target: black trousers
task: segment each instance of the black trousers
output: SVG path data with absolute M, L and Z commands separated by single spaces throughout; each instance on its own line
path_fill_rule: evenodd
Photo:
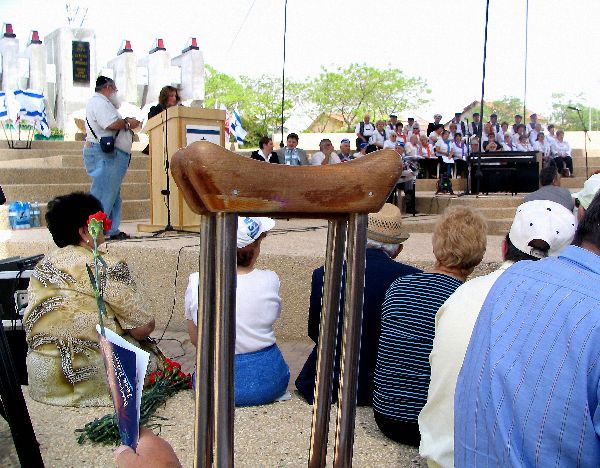
M 420 443 L 420 435 L 418 423 L 411 423 L 395 420 L 382 415 L 374 410 L 374 417 L 377 424 L 382 433 L 394 441 L 407 445 L 419 447 Z
M 569 169 L 569 170 L 572 176 L 573 174 L 573 162 L 571 157 L 555 157 L 554 161 L 560 173 L 565 167 Z

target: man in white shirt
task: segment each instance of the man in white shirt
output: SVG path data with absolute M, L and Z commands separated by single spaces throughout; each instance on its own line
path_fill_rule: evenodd
M 95 93 L 88 102 L 86 108 L 86 140 L 83 150 L 83 158 L 86 172 L 93 179 L 90 191 L 101 203 L 104 211 L 112 222 L 111 230 L 105 233 L 111 240 L 122 240 L 130 237 L 119 229 L 121 218 L 122 202 L 120 192 L 121 185 L 130 162 L 132 142 L 132 129 L 140 126 L 140 122 L 133 118 L 122 118 L 117 109 L 120 104 L 117 95 L 118 90 L 113 80 L 104 76 L 99 76 L 96 81 Z M 100 143 L 112 139 L 112 144 Z
M 529 140 L 532 146 L 533 146 L 537 139 L 539 133 L 542 132 L 542 128 L 540 123 L 536 123 L 534 128 L 529 132 Z
M 359 123 L 356 127 L 355 132 L 357 136 L 356 142 L 357 150 L 360 146 L 360 143 L 364 142 L 368 143 L 370 138 L 375 131 L 375 127 L 370 121 L 370 116 L 365 114 L 363 121 Z
M 530 115 L 530 121 L 528 125 L 527 126 L 527 132 L 529 133 L 534 130 L 536 126 L 538 123 L 538 118 L 536 113 L 534 113 Z
M 514 118 L 514 123 L 511 127 L 511 128 L 513 135 L 517 133 L 518 126 L 522 124 L 522 120 L 523 118 L 520 114 L 516 114 Z
M 547 142 L 550 146 L 551 150 L 551 154 L 553 154 L 554 150 L 553 146 L 556 142 L 555 128 L 554 124 L 549 124 L 547 127 L 547 132 L 545 136 Z
M 320 151 L 313 154 L 310 161 L 310 165 L 319 165 L 336 164 L 342 162 L 334 151 L 333 143 L 328 139 L 322 139 L 319 145 Z
M 523 260 L 536 260 L 551 255 L 556 255 L 571 242 L 575 232 L 574 222 L 576 217 L 560 204 L 545 200 L 534 200 L 521 205 L 518 209 L 511 228 L 502 244 L 502 251 L 504 262 L 499 269 L 487 275 L 478 277 L 466 282 L 455 291 L 442 306 L 436 315 L 435 321 L 436 327 L 432 351 L 430 355 L 431 375 L 427 402 L 419 416 L 419 428 L 421 435 L 420 455 L 428 459 L 428 466 L 454 467 L 454 395 L 457 378 L 470 340 L 472 331 L 480 310 L 490 289 L 501 274 L 514 263 Z
M 387 138 L 389 139 L 389 135 L 392 133 L 396 133 L 396 126 L 398 122 L 397 115 L 393 114 L 389 114 L 389 120 L 386 126 L 385 125 L 385 130 Z

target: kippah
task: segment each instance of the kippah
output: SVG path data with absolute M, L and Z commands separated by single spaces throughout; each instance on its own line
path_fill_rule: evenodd
M 101 76 L 98 77 L 96 81 L 96 88 L 102 87 L 103 86 L 108 83 L 112 81 L 110 78 L 101 75 Z

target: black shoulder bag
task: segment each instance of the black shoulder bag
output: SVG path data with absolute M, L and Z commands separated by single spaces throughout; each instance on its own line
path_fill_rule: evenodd
M 109 136 L 98 138 L 86 117 L 86 122 L 92 134 L 99 142 L 101 148 L 104 153 L 112 153 L 115 148 L 115 141 L 119 134 L 120 130 L 117 131 L 114 137 L 113 136 Z

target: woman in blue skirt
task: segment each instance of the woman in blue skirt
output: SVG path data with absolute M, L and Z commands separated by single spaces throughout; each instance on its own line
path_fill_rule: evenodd
M 290 377 L 289 368 L 277 346 L 273 326 L 281 311 L 281 300 L 279 296 L 280 283 L 277 274 L 273 271 L 254 268 L 259 255 L 262 240 L 275 224 L 274 219 L 263 217 L 240 217 L 238 221 L 237 240 L 236 336 L 235 347 L 235 406 L 252 406 L 270 403 L 285 395 Z M 197 334 L 197 324 L 199 273 L 191 273 L 185 296 L 185 315 L 188 320 L 188 329 L 192 343 L 196 346 Z

